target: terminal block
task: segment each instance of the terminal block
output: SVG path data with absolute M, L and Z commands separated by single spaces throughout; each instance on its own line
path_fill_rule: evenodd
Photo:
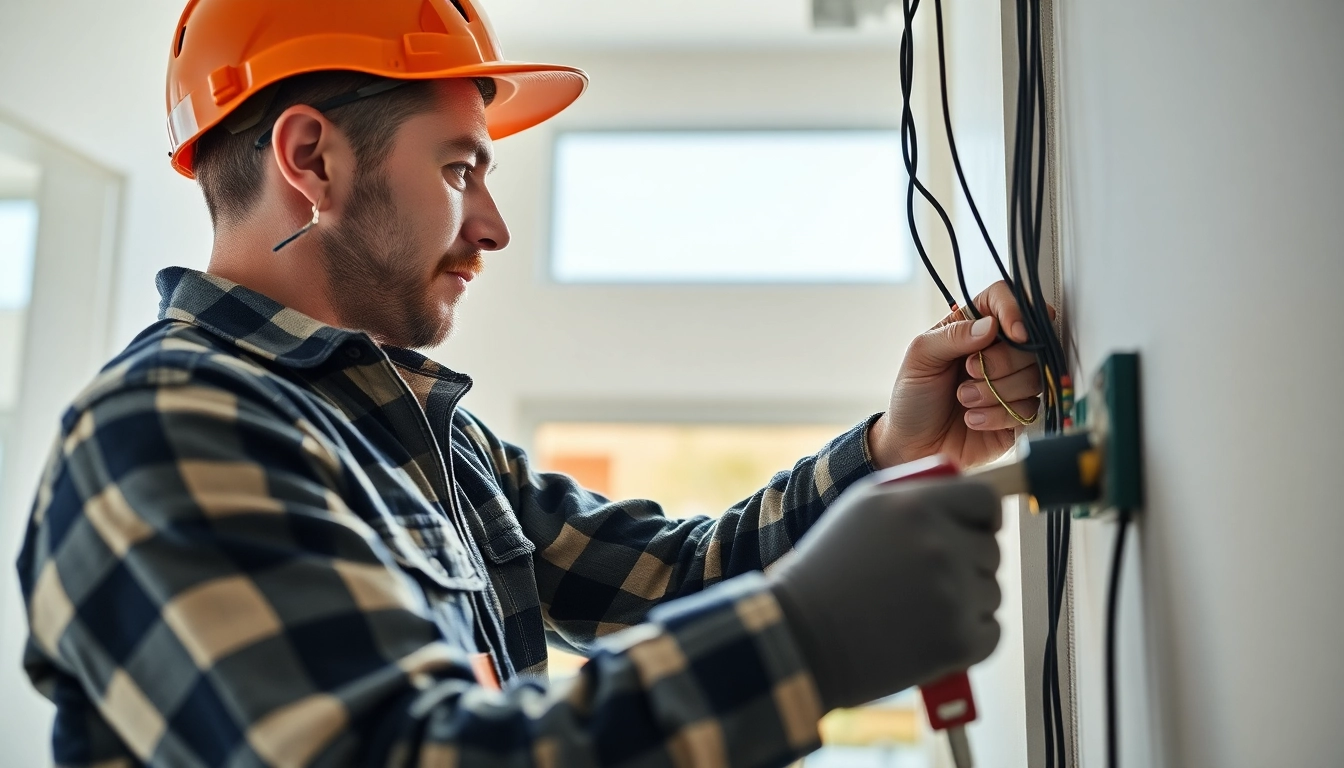
M 1077 519 L 1094 519 L 1111 516 L 1119 509 L 1137 510 L 1143 506 L 1144 492 L 1140 413 L 1139 356 L 1135 353 L 1117 353 L 1109 356 L 1093 378 L 1090 391 L 1075 404 L 1074 421 L 1077 430 L 1088 434 L 1101 455 L 1099 492 L 1096 501 L 1073 506 L 1073 516 Z

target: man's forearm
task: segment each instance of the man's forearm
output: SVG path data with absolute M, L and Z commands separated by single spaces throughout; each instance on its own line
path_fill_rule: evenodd
M 550 691 L 539 685 L 522 683 L 503 693 L 489 693 L 460 680 L 426 687 L 383 720 L 375 742 L 388 745 L 375 758 L 375 764 L 402 767 L 416 764 L 415 756 L 452 754 L 463 768 L 546 758 L 555 765 L 578 766 L 618 764 L 659 753 L 673 766 L 780 766 L 817 748 L 821 705 L 815 684 L 764 580 L 755 575 L 733 580 L 695 596 L 669 603 L 655 610 L 649 622 L 603 639 L 576 679 Z

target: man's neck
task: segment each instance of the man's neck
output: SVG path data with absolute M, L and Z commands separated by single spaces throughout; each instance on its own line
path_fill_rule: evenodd
M 291 243 L 279 252 L 273 252 L 274 242 L 268 242 L 267 233 L 256 228 L 245 231 L 237 229 L 217 231 L 207 272 L 244 286 L 323 323 L 340 327 L 341 323 L 329 297 L 326 274 L 317 251 L 317 243 L 306 235 Z

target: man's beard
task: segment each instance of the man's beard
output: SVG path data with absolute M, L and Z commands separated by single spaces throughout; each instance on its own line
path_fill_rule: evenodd
M 431 347 L 443 342 L 452 330 L 457 302 L 445 307 L 432 294 L 433 282 L 445 267 L 462 263 L 468 271 L 480 271 L 480 251 L 438 262 L 433 273 L 427 274 L 423 258 L 416 253 L 411 225 L 396 211 L 385 173 L 358 171 L 352 196 L 339 226 L 318 231 L 321 257 L 325 263 L 328 295 L 344 326 L 367 332 L 379 342 L 412 349 Z

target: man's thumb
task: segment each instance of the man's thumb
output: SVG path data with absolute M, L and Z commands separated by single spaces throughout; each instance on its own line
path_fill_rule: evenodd
M 995 339 L 996 321 L 989 315 L 974 321 L 961 321 L 948 324 L 920 335 L 911 343 L 906 362 L 916 368 L 934 370 L 941 369 L 991 345 Z

